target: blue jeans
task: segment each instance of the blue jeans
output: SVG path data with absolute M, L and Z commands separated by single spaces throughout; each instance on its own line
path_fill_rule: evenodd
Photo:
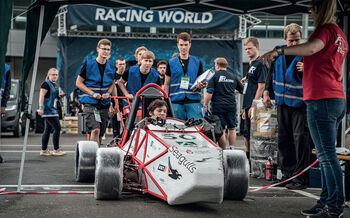
M 345 114 L 345 99 L 332 98 L 334 99 L 325 99 L 309 101 L 305 102 L 307 106 L 307 118 L 310 132 L 316 148 L 317 157 L 320 163 L 322 190 L 320 198 L 320 202 L 322 205 L 326 205 L 332 210 L 338 212 L 342 212 L 343 210 L 342 206 L 344 202 L 343 185 L 343 181 L 342 172 L 339 161 L 336 155 L 335 147 L 335 143 L 337 135 L 337 130 L 340 123 Z
M 203 118 L 201 110 L 202 107 L 200 103 L 196 103 L 180 104 L 173 103 L 172 106 L 174 111 L 175 117 L 176 118 L 185 121 L 191 118 L 193 118 L 196 120 L 202 118 Z

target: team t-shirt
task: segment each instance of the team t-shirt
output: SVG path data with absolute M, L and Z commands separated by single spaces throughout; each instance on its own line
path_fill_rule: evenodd
M 309 40 L 312 40 L 316 38 L 322 40 L 324 44 L 324 48 L 320 51 L 310 56 L 304 56 L 304 67 L 303 84 L 304 100 L 315 100 L 331 98 L 345 98 L 341 78 L 342 78 L 341 71 L 342 65 L 348 51 L 348 43 L 346 37 L 340 28 L 334 24 L 327 24 L 320 27 L 314 31 Z
M 267 69 L 262 60 L 254 60 L 256 61 L 252 61 L 249 67 L 247 74 L 246 84 L 244 88 L 243 95 L 244 93 L 243 102 L 243 109 L 247 109 L 250 108 L 255 97 L 257 89 L 258 89 L 258 83 L 265 83 L 265 79 L 267 71 Z

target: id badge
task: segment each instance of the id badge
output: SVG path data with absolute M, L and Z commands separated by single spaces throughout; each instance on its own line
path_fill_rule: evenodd
M 183 89 L 188 90 L 190 78 L 188 77 L 182 77 L 181 80 L 180 88 Z
M 248 81 L 246 81 L 245 84 L 243 91 L 243 94 L 246 94 L 246 92 L 248 85 Z
M 98 122 L 102 122 L 101 119 L 100 112 L 96 110 L 94 110 L 95 121 L 96 120 Z

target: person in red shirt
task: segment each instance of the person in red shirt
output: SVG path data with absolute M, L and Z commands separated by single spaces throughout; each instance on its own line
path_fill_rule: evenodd
M 336 0 L 312 0 L 312 5 L 311 12 L 315 25 L 315 30 L 306 43 L 294 46 L 272 50 L 261 57 L 266 65 L 271 61 L 275 60 L 279 55 L 294 55 L 303 56 L 304 64 L 303 84 L 304 100 L 307 106 L 307 118 L 311 135 L 316 147 L 317 157 L 320 163 L 322 187 L 320 199 L 315 206 L 310 209 L 304 210 L 301 213 L 310 217 L 342 217 L 344 200 L 342 173 L 340 165 L 336 155 L 335 144 L 337 133 L 337 129 L 341 121 L 345 114 L 345 97 L 342 82 L 344 60 L 348 51 L 348 43 L 345 35 L 342 31 L 336 24 L 335 14 L 336 10 Z

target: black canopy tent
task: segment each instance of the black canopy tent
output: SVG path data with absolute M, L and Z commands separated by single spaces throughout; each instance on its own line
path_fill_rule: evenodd
M 180 8 L 191 11 L 198 12 L 203 12 L 213 10 L 221 10 L 237 14 L 244 14 L 256 12 L 264 12 L 279 15 L 286 15 L 300 12 L 307 13 L 311 0 L 221 0 L 149 0 L 145 1 L 137 0 L 83 0 L 38 0 L 29 7 L 27 15 L 27 21 L 26 38 L 23 62 L 22 77 L 22 97 L 24 94 L 24 86 L 30 70 L 34 62 L 33 74 L 29 98 L 29 104 L 28 111 L 30 114 L 32 103 L 39 56 L 40 46 L 44 39 L 55 17 L 60 6 L 74 4 L 94 4 L 113 8 L 122 7 L 137 7 L 155 10 L 159 10 L 173 8 Z M 347 34 L 348 24 L 347 18 L 350 8 L 350 0 L 338 0 L 341 18 L 345 33 Z M 29 122 L 27 122 L 23 148 L 20 172 L 17 191 L 21 191 L 21 186 L 29 126 Z M 9 26 L 1 25 L 0 31 L 8 31 Z M 4 58 L 0 58 L 0 66 L 4 65 Z M 6 57 L 2 53 L 7 51 L 0 50 L 0 57 Z M 0 77 L 4 71 L 0 67 Z M 345 130 L 345 122 L 343 122 L 343 133 Z M 345 74 L 344 81 L 348 78 Z M 10 10 L 6 13 L 12 13 Z

